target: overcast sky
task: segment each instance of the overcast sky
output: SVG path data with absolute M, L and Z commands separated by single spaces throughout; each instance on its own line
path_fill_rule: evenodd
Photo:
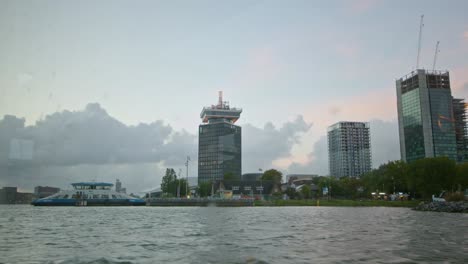
M 370 0 L 348 1 L 21 1 L 0 1 L 0 139 L 4 145 L 0 158 L 11 159 L 11 138 L 33 140 L 35 151 L 32 162 L 25 164 L 6 165 L 0 161 L 0 186 L 16 184 L 28 190 L 36 184 L 65 185 L 74 180 L 96 179 L 114 181 L 117 176 L 133 191 L 159 185 L 160 177 L 165 167 L 184 168 L 183 163 L 187 155 L 191 155 L 190 175 L 196 175 L 197 134 L 201 108 L 217 102 L 217 91 L 222 90 L 231 105 L 244 108 L 238 123 L 243 127 L 243 173 L 274 167 L 288 173 L 310 173 L 327 174 L 326 127 L 341 120 L 371 122 L 373 166 L 399 158 L 395 80 L 415 69 L 420 15 L 425 14 L 420 66 L 432 69 L 436 40 L 441 42 L 436 68 L 450 71 L 453 96 L 466 98 L 468 94 L 468 1 L 374 1 Z

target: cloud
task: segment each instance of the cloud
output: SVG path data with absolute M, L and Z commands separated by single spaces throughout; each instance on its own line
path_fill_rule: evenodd
M 467 30 L 463 32 L 462 36 L 464 40 L 468 41 L 468 30 Z
M 298 116 L 294 121 L 283 124 L 281 128 L 277 129 L 272 123 L 266 123 L 263 128 L 258 128 L 248 124 L 243 126 L 242 138 L 243 154 L 242 160 L 243 168 L 243 172 L 256 172 L 259 168 L 266 169 L 273 167 L 274 161 L 283 158 L 291 157 L 291 151 L 294 145 L 300 143 L 300 135 L 308 131 L 312 125 L 312 124 L 305 122 L 302 116 Z
M 192 158 L 189 167 L 189 175 L 196 176 L 197 166 L 197 135 L 191 134 L 184 130 L 176 131 L 169 125 L 160 120 L 150 123 L 143 123 L 133 126 L 126 125 L 112 117 L 96 102 L 79 111 L 63 111 L 54 113 L 30 126 L 25 126 L 25 119 L 9 115 L 0 120 L 0 185 L 18 186 L 31 190 L 36 185 L 49 185 L 67 188 L 69 183 L 76 181 L 86 181 L 93 180 L 113 182 L 118 178 L 123 181 L 132 192 L 158 187 L 166 166 L 185 171 L 184 164 L 188 155 Z M 309 130 L 312 125 L 304 121 L 303 116 L 298 116 L 294 121 L 287 122 L 277 129 L 270 121 L 261 129 L 250 124 L 243 125 L 243 172 L 256 171 L 260 168 L 271 168 L 276 160 L 291 157 L 293 147 L 300 142 L 300 136 Z M 26 156 L 24 148 L 29 146 L 31 153 Z
M 293 162 L 287 169 L 288 173 L 308 173 L 322 175 L 328 175 L 328 149 L 327 136 L 321 136 L 318 141 L 315 142 L 313 146 L 313 151 L 307 155 L 307 161 L 303 163 Z
M 398 125 L 397 121 L 384 121 L 375 119 L 370 121 L 371 140 L 372 163 L 374 168 L 389 161 L 400 159 Z M 296 162 L 290 165 L 287 170 L 290 173 L 310 173 L 322 175 L 329 175 L 328 160 L 328 155 L 327 136 L 323 136 L 313 145 L 313 151 L 307 155 L 308 161 L 301 164 Z
M 142 123 L 135 126 L 128 126 L 108 115 L 100 105 L 96 104 L 88 104 L 84 110 L 72 112 L 68 111 L 56 112 L 37 122 L 34 126 L 24 127 L 24 119 L 8 116 L 0 121 L 0 163 L 13 162 L 5 159 L 12 156 L 11 142 L 32 141 L 34 147 L 32 158 L 26 165 L 71 165 L 90 164 L 164 162 L 172 164 L 185 162 L 185 156 L 177 152 L 186 149 L 184 153 L 191 154 L 195 153 L 196 145 L 195 137 L 184 131 L 175 133 L 170 126 L 165 124 L 160 120 L 148 124 Z
M 386 162 L 394 160 L 400 160 L 399 134 L 398 125 L 398 120 L 390 121 L 384 121 L 375 119 L 370 121 L 371 136 L 372 158 L 373 167 L 375 168 Z

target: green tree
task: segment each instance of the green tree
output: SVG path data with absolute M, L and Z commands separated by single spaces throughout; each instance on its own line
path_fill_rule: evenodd
M 427 158 L 418 160 L 410 163 L 410 171 L 408 174 L 408 181 L 413 189 L 425 198 L 430 198 L 432 194 L 437 194 L 444 190 L 450 190 L 454 189 L 454 183 L 456 172 L 456 165 L 454 161 L 449 159 L 446 157 L 438 157 L 436 158 Z
M 309 185 L 305 185 L 301 188 L 300 192 L 303 199 L 310 199 L 311 197 L 311 189 Z
M 236 178 L 232 172 L 228 172 L 224 174 L 224 181 L 229 181 L 236 180 Z
M 298 198 L 298 194 L 295 189 L 295 188 L 288 187 L 284 193 L 290 198 L 288 199 L 294 199 Z
M 199 196 L 202 197 L 206 197 L 211 195 L 212 183 L 213 182 L 203 182 L 205 183 L 200 183 L 197 190 Z
M 387 193 L 402 192 L 407 192 L 407 176 L 409 172 L 408 170 L 408 166 L 405 162 L 401 161 L 391 161 L 385 165 L 385 180 L 388 186 L 386 190 Z
M 462 190 L 464 190 L 468 188 L 468 162 L 465 162 L 457 165 L 456 177 L 454 183 Z
M 177 194 L 177 188 L 178 184 L 177 180 L 177 176 L 173 168 L 167 168 L 165 174 L 162 179 L 161 185 L 161 189 L 164 195 L 165 194 L 171 196 L 176 196 Z
M 183 178 L 181 178 L 176 180 L 176 188 L 179 188 L 180 196 L 181 197 L 185 196 L 189 193 L 186 191 L 190 188 L 186 188 L 188 187 L 187 180 Z
M 261 178 L 264 181 L 272 181 L 274 184 L 279 185 L 281 184 L 282 180 L 282 174 L 280 171 L 273 169 L 269 169 L 264 172 Z

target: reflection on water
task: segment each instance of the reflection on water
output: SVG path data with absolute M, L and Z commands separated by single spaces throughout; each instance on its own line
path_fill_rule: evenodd
M 156 263 L 172 262 L 179 263 L 280 263 L 399 262 L 450 262 L 459 263 L 468 262 L 467 240 L 468 214 L 417 212 L 404 208 L 287 207 L 254 208 L 178 207 L 171 208 L 149 207 L 52 207 L 11 206 L 1 205 L 0 210 L 0 263 Z

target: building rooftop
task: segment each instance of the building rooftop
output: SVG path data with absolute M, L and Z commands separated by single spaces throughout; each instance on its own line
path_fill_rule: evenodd
M 213 105 L 203 108 L 200 117 L 203 123 L 207 123 L 211 120 L 216 119 L 225 119 L 233 123 L 234 123 L 239 119 L 242 112 L 241 108 L 230 107 L 228 101 L 223 101 L 222 96 L 222 90 L 219 93 L 219 100 L 217 105 Z
M 349 128 L 349 127 L 364 128 L 368 128 L 370 127 L 368 122 L 363 122 L 345 121 L 340 121 L 328 127 L 328 131 L 344 127 Z
M 419 71 L 421 71 L 425 73 L 427 75 L 447 75 L 449 74 L 448 70 L 442 70 L 444 71 L 438 70 L 433 70 L 417 69 L 419 70 L 414 70 L 400 78 L 399 79 L 399 80 L 404 81 L 413 77 L 417 75 Z

